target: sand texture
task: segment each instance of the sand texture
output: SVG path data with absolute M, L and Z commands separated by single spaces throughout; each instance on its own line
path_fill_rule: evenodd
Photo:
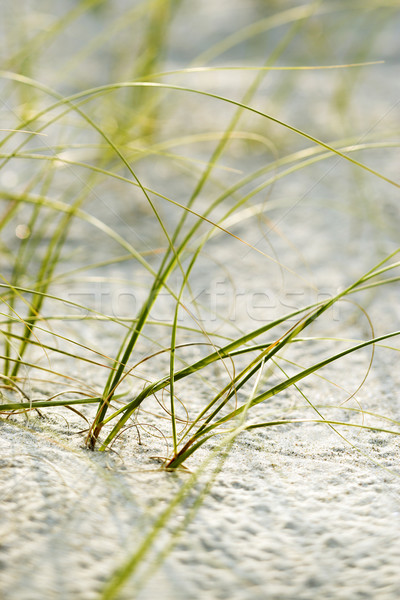
M 172 450 L 167 391 L 147 399 L 109 452 L 91 452 L 85 446 L 85 432 L 95 416 L 95 405 L 78 406 L 82 416 L 62 406 L 22 415 L 0 415 L 0 600 L 397 600 L 400 596 L 400 437 L 373 428 L 399 432 L 400 410 L 399 337 L 382 344 L 348 356 L 251 409 L 242 425 L 285 419 L 319 419 L 313 404 L 325 418 L 345 424 L 295 423 L 244 431 L 228 440 L 228 426 L 189 458 L 186 471 L 166 472 L 161 466 Z M 396 249 L 400 240 L 399 188 L 335 156 L 281 177 L 266 187 L 222 222 L 232 235 L 215 228 L 198 258 L 182 297 L 176 353 L 177 368 L 190 364 L 232 339 L 302 306 L 332 297 Z M 83 168 L 59 163 L 49 184 L 32 190 L 66 203 L 86 185 L 92 186 L 82 207 L 93 219 L 73 219 L 49 291 L 66 302 L 49 298 L 43 306 L 38 339 L 48 350 L 32 344 L 19 373 L 19 385 L 30 400 L 46 400 L 63 391 L 72 399 L 102 393 L 112 359 L 154 280 L 137 259 L 126 259 L 127 243 L 135 247 L 156 270 L 169 244 L 142 191 L 108 176 L 86 182 Z M 273 63 L 279 65 L 343 64 L 357 60 L 386 60 L 363 70 L 270 72 L 249 104 L 322 140 L 333 140 L 358 160 L 395 181 L 399 179 L 398 121 L 400 97 L 398 11 L 389 8 L 343 16 L 322 2 L 321 12 Z M 144 185 L 185 206 L 236 107 L 205 96 L 164 90 L 155 100 L 156 131 L 132 129 L 132 138 L 123 140 L 121 132 L 130 125 L 117 111 L 130 103 L 128 92 L 109 94 L 99 110 L 95 99 L 81 106 L 121 144 Z M 399 282 L 355 294 L 331 308 L 264 369 L 260 390 L 357 342 L 400 329 Z M 124 29 L 72 63 L 67 62 L 115 17 L 140 4 L 113 0 L 74 21 L 59 37 L 46 41 L 48 49 L 32 68 L 32 76 L 67 95 L 89 87 L 134 77 L 124 52 L 135 45 Z M 193 206 L 201 214 L 232 183 L 278 159 L 314 146 L 313 142 L 258 115 L 246 114 Z M 194 58 L 240 28 L 278 12 L 279 1 L 267 10 L 263 2 L 182 2 L 173 22 L 161 71 L 196 64 Z M 128 364 L 139 364 L 121 386 L 123 402 L 133 400 L 146 384 L 168 375 L 170 335 L 176 301 L 163 289 Z M 58 152 L 60 159 L 91 162 L 133 179 L 112 153 L 97 161 L 94 148 L 106 144 L 86 122 L 72 114 L 46 130 L 42 153 Z M 178 426 L 184 428 L 247 361 L 240 355 L 176 383 Z M 164 77 L 163 81 L 196 88 L 240 101 L 256 72 L 214 71 Z M 262 65 L 290 27 L 287 23 L 225 52 L 210 63 Z M 5 34 L 23 11 L 22 24 L 35 12 L 38 23 L 50 22 L 63 3 L 17 1 L 0 7 Z M 10 265 L 19 243 L 14 231 L 33 214 L 30 205 L 2 229 L 1 269 L 7 282 L 12 276 Z M 2 195 L 25 191 L 25 179 L 38 174 L 38 160 L 24 166 L 16 158 L 0 174 Z M 194 248 L 212 232 L 211 223 L 203 223 L 168 282 L 176 295 Z M 216 222 L 247 192 L 276 175 L 281 165 L 231 193 L 209 217 Z M 8 79 L 1 81 L 4 106 L 0 127 L 9 128 L 18 113 L 11 103 L 25 103 Z M 158 196 L 150 195 L 170 235 L 183 210 Z M 270 344 L 297 322 L 293 318 L 255 342 Z M 53 213 L 48 208 L 47 219 L 32 265 L 43 256 Z M 351 144 L 390 142 L 393 146 L 352 152 Z M 5 383 L 0 403 L 25 400 Z M 249 382 L 224 410 L 245 402 L 252 389 Z M 108 595 L 108 583 L 126 568 L 122 587 Z M 189 143 L 185 137 L 208 134 L 209 140 Z M 27 309 L 19 297 L 15 307 L 24 315 Z M 299 10 L 300 4 L 284 2 L 282 8 Z M 33 286 L 29 272 L 21 282 Z M 192 213 L 186 226 L 197 221 Z

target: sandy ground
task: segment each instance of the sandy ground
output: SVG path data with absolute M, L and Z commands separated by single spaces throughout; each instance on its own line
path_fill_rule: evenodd
M 243 432 L 225 455 L 209 442 L 187 464 L 193 474 L 212 457 L 163 527 L 132 578 L 128 579 L 117 598 L 144 600 L 298 600 L 397 600 L 400 596 L 400 500 L 399 437 L 357 428 L 302 424 Z M 139 417 L 140 428 L 132 427 L 114 446 L 115 453 L 91 453 L 83 447 L 85 421 L 63 408 L 45 412 L 45 419 L 34 415 L 0 420 L 0 598 L 6 600 L 99 600 L 108 578 L 136 552 L 158 520 L 190 480 L 191 473 L 165 473 L 156 457 L 166 456 L 166 444 L 155 428 L 160 408 L 153 406 Z M 267 221 L 253 219 L 232 224 L 231 230 L 289 268 L 285 270 L 231 238 L 219 234 L 207 247 L 191 280 L 193 294 L 203 306 L 204 327 L 227 336 L 256 327 L 294 307 L 331 295 L 363 273 L 398 245 L 400 221 L 396 190 L 372 178 L 359 183 L 353 172 L 335 160 L 275 185 Z M 120 263 L 103 270 L 101 280 L 92 272 L 56 287 L 56 293 L 106 312 L 114 309 L 122 316 L 130 315 L 132 297 L 138 304 L 149 281 L 138 268 Z M 338 408 L 358 387 L 367 372 L 370 356 L 369 350 L 323 372 L 335 385 L 314 376 L 299 387 L 313 403 L 325 406 L 327 416 L 394 429 L 395 424 Z M 368 132 L 394 130 L 400 89 L 395 65 L 389 63 L 364 79 L 351 102 L 360 142 Z M 363 388 L 345 406 L 400 419 L 399 351 L 377 347 L 373 367 Z M 304 73 L 299 81 L 299 95 L 288 99 L 279 115 L 315 133 L 326 123 L 334 85 L 326 74 Z M 147 211 L 133 214 L 119 187 L 104 188 L 87 208 L 126 236 L 131 235 L 151 247 L 164 243 L 160 234 L 155 240 L 153 222 Z M 309 335 L 365 340 L 372 334 L 366 316 L 343 303 L 324 317 Z M 367 294 L 365 303 L 377 335 L 400 328 L 399 284 L 375 295 Z M 60 265 L 60 271 L 102 258 L 104 235 L 77 224 L 67 245 L 71 263 Z M 121 336 L 103 322 L 77 320 L 66 325 L 66 334 L 112 355 Z M 249 417 L 254 421 L 314 415 L 299 392 L 292 389 L 254 410 Z M 183 381 L 177 393 L 192 415 L 210 396 L 210 386 L 224 384 L 223 369 L 210 373 L 210 381 Z M 50 357 L 52 368 L 78 378 L 96 391 L 102 390 L 104 372 L 56 355 Z M 172 182 L 161 168 L 153 182 L 151 164 L 141 171 L 155 187 L 178 198 L 187 192 L 186 180 Z M 331 341 L 316 347 L 306 341 L 287 356 L 305 365 L 335 350 Z M 45 398 L 55 391 L 53 383 L 36 381 L 30 370 L 25 371 L 27 391 L 33 399 Z M 168 370 L 167 356 L 141 365 L 140 375 L 152 381 Z M 395 179 L 398 175 L 398 161 L 392 152 L 375 156 L 374 166 Z M 203 127 L 219 119 L 223 128 L 225 106 L 204 109 Z M 237 92 L 220 74 L 208 86 L 228 96 Z M 167 296 L 156 307 L 155 319 L 170 318 L 171 305 Z M 224 30 L 224 9 L 216 12 L 215 35 Z M 136 359 L 158 346 L 143 342 L 138 348 Z M 268 86 L 257 101 L 263 110 L 268 108 Z M 253 157 L 239 158 L 228 166 L 247 167 Z M 195 360 L 197 349 L 182 353 L 182 360 Z M 170 209 L 164 212 L 167 225 L 179 214 Z M 47 359 L 37 351 L 32 358 L 45 366 Z M 199 11 L 199 23 L 207 22 L 207 8 Z M 377 48 L 378 59 L 387 50 L 383 40 Z M 311 124 L 307 90 L 314 100 Z M 177 41 L 171 60 L 184 51 Z M 205 192 L 198 202 L 199 209 L 209 202 Z M 189 294 L 185 299 L 189 308 L 195 310 Z M 335 131 L 324 131 L 327 140 L 335 136 Z M 182 314 L 181 324 L 194 324 Z M 396 39 L 389 40 L 391 57 Z M 203 41 L 193 33 L 194 45 Z M 93 408 L 82 411 L 90 419 Z M 140 390 L 140 379 L 130 393 Z M 196 158 L 208 160 L 208 151 Z M 272 88 L 277 75 L 270 75 Z M 214 319 L 217 313 L 228 321 Z
M 398 569 L 400 555 L 400 472 L 398 466 L 399 441 L 393 436 L 347 430 L 344 434 L 358 449 L 352 448 L 327 427 L 303 425 L 243 434 L 235 443 L 211 489 L 189 523 L 184 522 L 204 484 L 213 474 L 211 463 L 156 541 L 156 549 L 161 550 L 171 542 L 174 530 L 184 524 L 184 530 L 162 565 L 138 593 L 137 578 L 125 587 L 121 598 L 227 598 L 244 599 L 373 598 L 396 599 L 400 592 Z M 64 420 L 53 418 L 51 424 L 36 420 L 23 427 L 8 423 L 1 423 L 1 534 L 2 598 L 23 600 L 62 598 L 96 599 L 107 576 L 133 553 L 153 521 L 190 476 L 162 473 L 148 456 L 156 450 L 148 437 L 140 447 L 134 439 L 124 441 L 121 458 L 88 453 L 80 448 L 70 420 L 70 436 L 66 433 Z M 400 411 L 398 387 L 386 380 L 379 381 L 379 371 L 364 402 L 370 408 L 387 400 L 393 413 Z M 141 566 L 151 565 L 152 552 Z M 205 451 L 197 461 L 207 458 Z

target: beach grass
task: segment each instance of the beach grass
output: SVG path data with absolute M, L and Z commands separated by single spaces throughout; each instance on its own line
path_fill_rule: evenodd
M 140 47 L 134 80 L 92 87 L 66 96 L 26 74 L 25 60 L 28 53 L 41 50 L 45 42 L 58 38 L 65 27 L 89 11 L 103 10 L 101 2 L 87 2 L 56 19 L 46 35 L 36 35 L 9 60 L 10 71 L 2 71 L 3 80 L 24 99 L 31 98 L 30 104 L 23 104 L 22 118 L 3 130 L 1 170 L 7 170 L 11 164 L 26 165 L 30 177 L 18 192 L 3 190 L 5 206 L 1 229 L 11 227 L 22 212 L 29 216 L 15 230 L 19 243 L 13 253 L 11 270 L 3 279 L 4 330 L 3 375 L 8 387 L 18 383 L 22 369 L 34 366 L 24 358 L 32 346 L 41 347 L 44 353 L 54 352 L 99 366 L 108 374 L 102 393 L 73 400 L 73 404 L 98 403 L 97 413 L 87 435 L 86 443 L 94 450 L 104 425 L 112 426 L 99 446 L 102 451 L 110 445 L 146 399 L 161 390 L 168 393 L 173 454 L 165 466 L 175 468 L 227 420 L 287 388 L 343 355 L 342 351 L 257 394 L 254 399 L 220 418 L 219 414 L 232 398 L 284 349 L 335 303 L 358 291 L 397 283 L 397 249 L 379 261 L 377 266 L 325 302 L 303 306 L 220 346 L 215 344 L 212 333 L 198 327 L 195 317 L 193 327 L 212 348 L 212 353 L 183 368 L 177 367 L 175 357 L 180 338 L 179 317 L 187 309 L 183 299 L 190 286 L 192 270 L 214 236 L 228 237 L 262 255 L 265 261 L 280 262 L 230 230 L 228 224 L 257 218 L 260 210 L 269 210 L 268 203 L 260 205 L 253 200 L 293 174 L 336 157 L 348 163 L 359 174 L 366 173 L 397 189 L 399 182 L 360 159 L 368 151 L 397 149 L 395 139 L 369 139 L 368 134 L 328 142 L 250 104 L 270 72 L 286 74 L 315 70 L 354 72 L 378 66 L 379 61 L 348 64 L 276 66 L 277 62 L 312 18 L 325 8 L 318 2 L 273 14 L 258 25 L 247 26 L 217 44 L 188 67 L 162 72 L 161 66 L 166 54 L 168 31 L 181 2 L 151 3 Z M 51 286 L 64 276 L 56 274 L 77 221 L 89 224 L 121 247 L 128 254 L 75 267 L 67 276 L 131 260 L 137 261 L 148 273 L 148 290 L 135 318 L 130 323 L 51 293 Z M 180 144 L 179 138 L 156 142 L 157 120 L 163 119 L 163 96 L 178 96 L 183 106 L 190 95 L 231 108 L 231 117 L 219 134 L 199 133 L 216 144 L 208 162 L 198 166 L 198 180 L 186 203 L 182 202 L 143 184 L 134 164 L 152 156 L 183 165 L 187 157 L 170 154 L 164 150 Z M 196 210 L 196 203 L 203 190 L 211 183 L 242 118 L 249 114 L 263 120 L 278 126 L 282 136 L 294 134 L 309 146 L 279 156 L 238 179 Z M 98 186 L 113 180 L 140 192 L 165 247 L 144 251 L 85 207 Z M 162 290 L 167 292 L 174 304 L 169 322 L 170 345 L 158 351 L 170 355 L 168 373 L 143 388 L 139 394 L 114 411 L 113 400 L 123 383 L 135 374 L 134 350 L 151 320 L 151 312 Z M 114 358 L 108 353 L 85 346 L 92 358 L 75 355 L 73 346 L 85 347 L 81 343 L 58 332 L 41 313 L 47 301 L 80 309 L 89 318 L 117 323 L 126 330 Z M 179 435 L 175 406 L 175 382 L 201 372 L 209 365 L 239 356 L 252 356 L 248 364 L 226 383 Z M 261 66 L 197 66 L 202 60 L 212 60 L 247 39 L 285 24 L 288 30 Z M 200 77 L 220 72 L 235 73 L 238 69 L 251 77 L 239 101 L 198 87 L 162 82 L 167 77 Z M 126 134 L 119 129 L 112 136 L 93 115 L 110 109 L 110 98 L 125 111 L 125 131 L 133 131 L 144 148 L 132 154 Z M 48 139 L 53 128 L 68 132 L 77 127 L 84 143 L 50 145 Z M 144 17 L 144 4 L 138 5 L 124 20 L 118 19 L 109 27 L 109 36 Z M 71 350 L 63 350 L 40 341 L 39 330 L 68 341 Z M 66 192 L 55 200 L 52 187 L 60 169 L 67 172 Z M 177 223 L 171 228 L 165 221 L 159 202 L 177 209 Z M 94 51 L 107 37 L 107 29 L 77 53 L 77 57 Z M 54 402 L 22 402 L 20 410 L 55 406 Z M 121 93 L 135 105 L 152 107 L 144 113 L 121 105 Z M 161 261 L 154 267 L 145 256 L 161 252 Z M 343 352 L 348 354 L 375 342 L 372 338 Z M 93 156 L 94 160 L 74 160 L 74 150 Z M 255 340 L 266 333 L 273 337 L 270 342 L 255 345 Z M 186 137 L 186 144 L 197 145 L 199 134 Z M 252 131 L 237 133 L 251 143 Z M 181 280 L 178 287 L 168 284 L 173 275 Z M 3 410 L 15 410 L 15 403 L 5 403 Z M 63 315 L 54 314 L 50 318 L 62 323 Z M 292 272 L 289 264 L 279 268 Z M 70 58 L 65 73 L 72 69 Z M 280 326 L 284 333 L 273 333 Z M 364 48 L 363 59 L 369 58 Z
M 396 9 L 395 3 L 313 3 L 265 11 L 254 5 L 263 17 L 234 28 L 182 63 L 174 62 L 176 26 L 185 5 L 182 0 L 138 2 L 129 11 L 119 12 L 101 0 L 86 0 L 58 15 L 37 14 L 38 30 L 25 32 L 26 18 L 17 25 L 14 14 L 7 14 L 14 37 L 0 75 L 6 110 L 1 122 L 0 156 L 2 259 L 0 288 L 2 303 L 2 418 L 45 414 L 57 407 L 66 407 L 83 418 L 82 444 L 94 451 L 123 450 L 124 435 L 132 428 L 142 428 L 137 416 L 156 399 L 160 410 L 148 420 L 168 446 L 162 467 L 170 472 L 193 464 L 196 468 L 138 548 L 111 578 L 101 597 L 113 599 L 148 554 L 155 538 L 208 467 L 211 472 L 187 518 L 192 517 L 221 468 L 229 448 L 243 432 L 304 423 L 328 427 L 344 438 L 349 427 L 399 435 L 398 421 L 349 403 L 368 382 L 368 376 L 374 369 L 374 350 L 392 345 L 391 352 L 398 352 L 399 323 L 384 331 L 369 316 L 369 305 L 386 312 L 385 295 L 399 285 L 400 250 L 391 221 L 365 190 L 377 189 L 381 197 L 398 195 L 400 183 L 391 165 L 399 147 L 398 131 L 378 126 L 387 115 L 373 115 L 366 124 L 355 123 L 353 97 L 366 72 L 382 73 L 384 59 L 372 53 L 373 42 L 389 26 Z M 310 259 L 299 261 L 301 231 L 279 232 L 289 213 L 323 181 L 337 171 L 339 179 L 350 182 L 344 214 L 354 233 L 348 244 L 356 245 L 360 227 L 365 227 L 371 237 L 369 260 L 350 250 L 340 289 L 333 280 L 328 296 L 320 300 Z M 235 265 L 242 255 L 255 256 L 261 268 L 254 276 L 294 281 L 301 300 L 293 307 L 243 323 L 228 316 L 229 308 L 208 310 L 194 291 L 199 276 L 207 286 L 207 262 L 211 256 L 218 267 L 218 248 L 222 248 L 221 268 L 240 287 Z M 329 367 L 351 364 L 352 357 L 366 355 L 365 374 L 357 389 L 327 406 L 314 401 L 303 390 L 302 383 L 316 376 L 337 387 Z M 342 22 L 343 14 L 370 30 L 370 45 L 352 42 L 346 52 L 331 51 L 320 41 L 324 31 L 335 39 L 327 20 Z M 297 115 L 292 102 L 306 78 L 318 74 L 332 91 L 329 106 L 321 108 L 320 90 L 314 89 L 307 100 L 311 111 L 322 112 L 314 127 Z M 291 394 L 303 400 L 303 413 L 263 419 L 256 408 L 275 397 L 289 398 Z M 64 57 L 61 49 L 66 33 L 86 31 L 90 32 Z M 326 317 L 349 300 L 349 318 L 335 324 L 336 337 Z M 109 304 L 112 296 L 130 298 L 130 306 L 122 312 Z M 196 452 L 206 444 L 210 458 L 196 466 Z M 196 387 L 207 392 L 189 406 L 186 398 Z M 49 55 L 58 42 L 59 68 L 49 64 Z M 332 197 L 318 209 L 329 212 L 336 201 Z M 52 393 L 38 393 L 44 381 L 52 384 Z M 300 188 L 292 204 L 289 198 L 298 177 Z M 364 412 L 374 419 L 368 426 L 358 421 Z M 90 59 L 105 66 L 90 73 Z M 277 230 L 286 250 L 276 250 Z M 333 409 L 345 412 L 343 420 L 331 416 Z M 133 30 L 141 33 L 133 42 L 128 33 Z M 250 54 L 252 61 L 236 58 L 242 53 Z M 216 455 L 221 457 L 216 467 L 209 467 Z M 255 236 L 260 225 L 262 244 Z M 312 48 L 320 49 L 310 60 Z

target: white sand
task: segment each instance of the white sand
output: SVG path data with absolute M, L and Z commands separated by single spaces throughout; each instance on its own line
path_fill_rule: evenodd
M 158 600 L 397 600 L 400 596 L 400 478 L 398 437 L 354 428 L 337 428 L 346 440 L 324 425 L 301 424 L 245 432 L 236 440 L 210 489 L 202 496 L 204 485 L 211 479 L 219 457 L 213 459 L 167 522 L 134 575 L 121 590 L 120 599 Z M 159 517 L 190 478 L 189 473 L 165 473 L 153 456 L 165 456 L 167 447 L 154 428 L 158 417 L 143 413 L 138 421 L 149 426 L 141 431 L 141 445 L 134 427 L 116 442 L 115 453 L 92 453 L 83 448 L 85 422 L 65 409 L 44 410 L 46 418 L 12 419 L 0 421 L 0 599 L 5 600 L 98 600 L 108 578 L 137 550 Z M 285 271 L 236 241 L 220 234 L 207 248 L 191 281 L 194 295 L 202 294 L 204 326 L 216 330 L 215 312 L 229 319 L 218 331 L 226 335 L 256 327 L 295 306 L 311 303 L 350 283 L 397 245 L 400 222 L 396 190 L 370 176 L 357 198 L 353 172 L 332 160 L 275 186 L 272 199 L 279 207 L 266 214 L 280 229 L 274 233 L 265 222 L 244 221 L 232 226 L 232 231 L 278 259 L 317 287 L 313 292 L 297 276 Z M 399 78 L 393 65 L 374 69 L 358 89 L 352 107 L 360 140 L 375 127 L 384 131 L 397 127 L 394 107 L 399 97 Z M 107 313 L 113 300 L 124 317 L 133 297 L 143 296 L 146 278 L 123 263 L 101 272 L 110 281 L 82 280 L 55 289 L 62 295 Z M 399 353 L 378 347 L 373 368 L 363 389 L 346 405 L 400 420 Z M 332 75 L 304 73 L 299 80 L 299 96 L 289 98 L 278 115 L 317 134 L 330 118 L 331 91 L 336 89 Z M 314 377 L 299 386 L 315 404 L 337 406 L 359 387 L 368 367 L 370 350 L 322 372 L 338 386 Z M 147 211 L 133 213 L 119 187 L 103 191 L 88 209 L 125 235 L 143 237 L 153 248 L 166 243 L 160 236 L 152 240 L 153 222 Z M 368 340 L 372 333 L 365 317 L 343 303 L 307 334 Z M 400 328 L 399 285 L 364 298 L 377 335 Z M 118 344 L 118 334 L 102 322 L 66 323 L 64 333 L 113 356 Z M 290 390 L 248 415 L 253 421 L 299 416 L 315 417 L 311 410 L 293 408 L 307 403 L 295 390 Z M 71 268 L 83 260 L 101 260 L 105 237 L 80 224 L 73 230 Z M 85 364 L 50 355 L 52 368 L 77 377 L 100 392 L 106 373 Z M 179 383 L 178 394 L 192 415 L 211 398 L 208 383 L 195 380 Z M 169 173 L 142 168 L 154 187 L 177 197 L 192 190 L 186 179 L 170 182 Z M 332 341 L 316 347 L 306 342 L 287 355 L 305 365 L 335 351 Z M 328 416 L 391 428 L 396 425 L 356 413 L 325 409 Z M 153 380 L 168 372 L 167 358 L 162 356 L 140 367 L 140 374 Z M 27 391 L 35 399 L 48 397 L 55 386 L 29 379 L 37 373 L 27 370 Z M 204 113 L 204 130 L 218 118 L 224 127 L 225 107 L 208 103 Z M 380 165 L 387 176 L 398 177 L 398 161 L 385 152 Z M 214 449 L 209 442 L 188 462 L 194 473 Z M 156 318 L 171 319 L 171 307 L 166 296 L 157 308 Z M 222 368 L 206 375 L 217 388 L 227 382 Z M 229 96 L 236 88 L 225 89 L 221 74 L 209 86 Z M 225 25 L 223 2 L 215 25 L 216 37 Z M 157 347 L 140 342 L 135 359 Z M 170 549 L 161 565 L 153 564 L 158 551 Z M 179 214 L 171 209 L 163 215 L 169 225 Z M 191 349 L 181 356 L 194 361 L 197 349 Z M 43 353 L 36 352 L 33 359 L 47 366 Z M 208 27 L 207 8 L 197 22 Z M 266 110 L 270 108 L 264 96 L 258 103 Z M 185 42 L 173 51 L 185 55 Z M 248 169 L 240 155 L 236 167 Z M 313 97 L 312 116 L 306 93 Z M 141 388 L 138 380 L 128 397 Z M 177 32 L 189 15 L 185 11 Z M 82 411 L 93 418 L 93 408 Z M 197 206 L 208 205 L 203 196 Z M 336 136 L 329 130 L 324 139 Z
M 347 435 L 367 457 L 352 449 L 326 427 L 305 425 L 244 434 L 235 444 L 210 492 L 162 566 L 137 596 L 142 600 L 180 598 L 288 599 L 301 598 L 369 598 L 396 599 L 400 592 L 398 566 L 400 558 L 400 471 L 398 467 L 399 442 L 396 437 L 366 432 L 349 431 Z M 32 431 L 1 423 L 1 584 L 2 598 L 24 600 L 60 598 L 94 599 L 106 578 L 139 544 L 153 519 L 166 505 L 189 476 L 139 470 L 152 464 L 148 457 L 152 449 L 148 439 L 139 447 L 134 441 L 124 444 L 122 460 L 71 448 L 71 440 L 65 434 L 57 435 L 36 421 Z M 391 396 L 391 408 L 400 410 L 398 393 L 385 382 L 374 381 L 371 403 Z M 197 485 L 183 507 L 179 507 L 168 527 L 179 525 L 189 510 L 198 490 Z M 136 598 L 136 580 L 126 586 L 123 598 Z M 165 531 L 158 542 L 169 543 L 169 534 Z M 211 465 L 202 479 L 211 474 Z M 64 425 L 60 418 L 58 428 Z

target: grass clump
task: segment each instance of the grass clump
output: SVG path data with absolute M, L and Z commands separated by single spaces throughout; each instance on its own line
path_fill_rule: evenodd
M 349 319 L 349 344 L 343 348 L 343 322 L 335 351 L 326 353 L 326 337 L 334 341 L 330 326 L 323 330 L 324 318 L 346 299 L 365 297 L 379 307 L 379 295 L 398 282 L 399 252 L 387 235 L 391 227 L 365 196 L 366 185 L 376 186 L 389 196 L 400 184 L 380 163 L 399 147 L 393 132 L 375 132 L 373 125 L 351 132 L 353 82 L 371 69 L 378 74 L 384 66 L 364 48 L 327 64 L 296 64 L 292 49 L 305 59 L 314 21 L 326 27 L 324 17 L 337 18 L 335 7 L 317 2 L 271 14 L 229 34 L 181 68 L 171 68 L 176 23 L 184 2 L 145 2 L 114 18 L 64 61 L 59 74 L 48 68 L 45 48 L 60 40 L 72 22 L 79 30 L 79 18 L 95 23 L 107 13 L 106 3 L 91 0 L 55 17 L 46 32 L 36 32 L 7 59 L 1 78 L 14 105 L 7 114 L 1 144 L 3 254 L 2 295 L 3 379 L 5 391 L 2 414 L 65 406 L 76 411 L 90 404 L 98 405 L 85 435 L 88 448 L 106 450 L 130 427 L 138 427 L 137 416 L 154 398 L 161 409 L 160 432 L 173 446 L 164 466 L 169 469 L 180 468 L 197 449 L 217 435 L 292 422 L 292 417 L 258 421 L 257 405 L 291 389 L 303 395 L 318 421 L 336 425 L 301 392 L 299 383 L 330 365 L 398 335 L 398 328 L 371 334 L 366 340 L 354 340 L 354 314 Z M 349 245 L 357 245 L 357 237 L 372 236 L 371 256 L 364 262 L 353 249 L 349 254 L 362 268 L 353 268 L 331 284 L 327 299 L 318 299 L 319 284 L 311 263 L 317 250 L 307 218 L 294 229 L 291 218 L 307 200 L 307 211 L 316 201 L 308 173 L 323 185 L 336 177 L 352 182 L 359 197 L 342 208 L 332 195 L 320 202 L 323 211 L 335 209 L 337 227 L 350 222 Z M 271 279 L 277 280 L 282 291 L 289 280 L 304 300 L 288 311 L 283 300 L 270 316 L 266 305 L 261 324 L 254 325 L 257 302 L 242 320 L 228 317 L 230 298 L 219 314 L 215 296 L 212 310 L 198 301 L 197 282 L 207 285 L 210 256 L 224 263 L 235 286 L 241 280 L 236 255 L 257 257 L 254 275 L 261 286 L 244 292 L 245 298 L 263 295 Z M 290 100 L 301 82 L 312 76 L 330 83 L 339 78 L 335 114 L 321 117 L 321 135 L 291 112 Z M 140 23 L 144 25 L 134 64 L 126 60 L 122 41 L 108 57 L 123 80 L 100 84 L 95 72 L 89 88 L 72 89 L 81 75 L 80 63 Z M 50 376 L 66 388 L 45 399 L 35 399 L 36 381 Z M 207 386 L 207 400 L 188 407 L 179 390 L 190 378 L 189 389 Z M 253 45 L 265 59 L 250 66 L 226 63 L 231 53 L 252 51 Z M 393 8 L 380 9 L 370 2 L 368 10 L 381 16 L 380 27 L 387 26 Z M 83 332 L 101 326 L 104 333 L 93 345 Z M 284 197 L 296 177 L 303 188 L 294 199 Z M 304 367 L 297 362 L 299 355 L 319 353 L 323 353 Z M 265 50 L 264 35 L 285 32 Z M 306 230 L 312 251 L 297 249 Z M 218 77 L 232 88 L 232 95 L 219 91 Z M 42 63 L 48 84 L 42 83 L 35 72 Z M 341 135 L 323 142 L 342 122 Z M 271 89 L 269 104 L 259 101 Z M 332 239 L 326 250 L 336 252 Z M 325 236 L 331 236 L 325 217 Z M 315 92 L 307 102 L 319 101 Z M 158 306 L 162 317 L 153 317 Z
M 6 41 L 0 76 L 4 109 L 0 122 L 1 278 L 1 416 L 10 420 L 35 414 L 42 419 L 60 410 L 67 423 L 79 421 L 81 443 L 92 450 L 128 452 L 130 435 L 158 449 L 165 470 L 194 469 L 134 550 L 106 582 L 101 598 L 117 598 L 128 579 L 139 571 L 140 586 L 168 552 L 178 533 L 188 525 L 222 468 L 232 446 L 244 432 L 282 427 L 326 426 L 357 450 L 355 431 L 399 435 L 399 416 L 368 400 L 367 385 L 375 365 L 398 352 L 399 326 L 396 301 L 400 263 L 398 241 L 398 132 L 393 107 L 379 96 L 380 83 L 388 79 L 397 14 L 394 2 L 311 3 L 246 3 L 246 11 L 232 5 L 225 15 L 212 6 L 194 8 L 181 0 L 145 0 L 123 9 L 116 1 L 92 0 L 54 5 L 42 1 L 38 10 L 16 15 L 16 3 L 0 9 Z M 172 524 L 172 536 L 155 552 L 155 539 Z M 189 505 L 183 521 L 174 520 L 178 506 Z

